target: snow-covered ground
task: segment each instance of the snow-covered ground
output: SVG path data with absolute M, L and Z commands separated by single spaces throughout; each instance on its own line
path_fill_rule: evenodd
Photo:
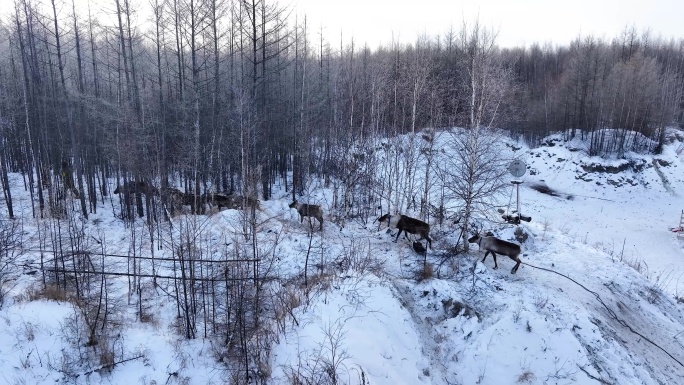
M 599 158 L 588 158 L 580 150 L 584 146 L 576 140 L 565 144 L 557 136 L 545 142 L 554 146 L 518 151 L 535 175 L 526 175 L 522 179 L 530 183 L 542 181 L 549 187 L 559 192 L 561 197 L 553 197 L 523 188 L 523 211 L 534 217 L 536 222 L 559 229 L 574 242 L 584 243 L 611 254 L 614 258 L 633 263 L 641 263 L 644 275 L 672 294 L 684 296 L 684 243 L 677 240 L 676 234 L 668 230 L 678 227 L 684 207 L 684 147 L 681 142 L 676 142 L 665 148 L 663 154 L 655 156 L 628 154 L 624 160 L 603 161 Z M 587 172 L 584 167 L 598 164 L 626 168 L 619 172 Z
M 325 230 L 309 236 L 284 191 L 261 206 L 262 231 L 280 236 L 277 252 L 283 257 L 275 269 L 284 276 L 301 274 L 311 241 L 314 263 L 342 260 L 339 270 L 326 270 L 327 276 L 287 317 L 270 353 L 270 383 L 286 384 L 305 379 L 313 383 L 332 383 L 331 373 L 343 384 L 680 384 L 684 376 L 684 304 L 675 301 L 684 291 L 684 245 L 669 228 L 678 226 L 684 203 L 684 159 L 681 142 L 675 141 L 659 156 L 628 154 L 627 159 L 635 165 L 617 173 L 586 171 L 593 164 L 618 166 L 628 161 L 605 161 L 585 156 L 578 141 L 566 143 L 553 136 L 541 147 L 532 149 L 511 140 L 504 156 L 521 158 L 529 165 L 521 188 L 522 212 L 533 220 L 520 226 L 529 237 L 522 245 L 524 264 L 515 275 L 509 274 L 514 262 L 499 256 L 497 271 L 490 257 L 482 264 L 483 253 L 475 244 L 469 253 L 447 257 L 459 233 L 453 225 L 432 226 L 433 247 L 426 259 L 434 268 L 432 279 L 415 280 L 424 261 L 402 236 L 397 243 L 371 218 L 352 219 L 341 229 L 327 220 Z M 65 301 L 31 300 L 30 288 L 36 286 L 37 275 L 21 275 L 0 311 L 0 382 L 10 384 L 99 383 L 126 384 L 227 384 L 229 376 L 215 358 L 211 339 L 184 340 L 174 325 L 175 309 L 162 292 L 152 302 L 155 323 L 135 322 L 135 299 L 127 298 L 127 285 L 121 280 L 120 334 L 114 339 L 117 348 L 132 360 L 116 365 L 111 372 L 84 369 L 78 378 L 67 377 L 62 370 L 70 358 L 88 353 L 71 339 L 70 329 L 79 323 L 74 307 Z M 107 245 L 109 253 L 127 253 L 131 231 L 112 215 L 119 207 L 109 201 L 84 224 L 87 232 Z M 229 243 L 232 230 L 239 228 L 239 212 L 226 210 L 200 220 L 208 242 Z M 12 175 L 17 207 L 21 207 L 27 249 L 37 247 L 37 234 L 42 222 L 31 218 L 31 208 L 19 175 Z M 488 229 L 505 239 L 513 239 L 514 226 L 493 223 Z M 329 193 L 322 189 L 309 197 L 329 209 Z M 559 194 L 553 197 L 529 188 L 542 182 Z M 38 254 L 27 251 L 26 258 L 35 260 Z

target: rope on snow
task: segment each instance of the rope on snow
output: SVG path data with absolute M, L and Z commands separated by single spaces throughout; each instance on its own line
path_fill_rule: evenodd
M 550 272 L 565 278 L 571 281 L 586 291 L 594 295 L 598 302 L 608 311 L 609 315 L 613 318 L 620 324 L 626 328 L 632 333 L 637 335 L 657 348 L 666 354 L 681 366 L 684 367 L 683 363 L 666 350 L 647 337 L 635 330 L 623 320 L 619 318 L 613 310 L 609 308 L 599 295 L 599 294 L 589 289 L 580 283 L 566 275 L 553 270 L 541 267 L 535 266 L 525 262 L 522 263 L 533 268 Z

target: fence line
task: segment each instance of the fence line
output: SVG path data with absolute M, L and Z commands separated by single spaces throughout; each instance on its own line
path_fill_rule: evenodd
M 96 253 L 88 251 L 77 251 L 61 254 L 62 257 L 71 257 L 80 255 L 113 257 L 116 258 L 131 258 L 147 260 L 164 261 L 173 261 L 194 262 L 219 263 L 226 263 L 247 262 L 251 263 L 256 262 L 261 262 L 261 259 L 231 259 L 221 260 L 201 259 L 197 259 L 158 257 L 154 257 L 140 256 Z M 55 255 L 59 253 L 55 251 L 45 250 L 38 250 L 24 249 L 25 252 L 34 252 L 49 253 Z M 46 263 L 54 260 L 54 257 L 43 261 Z
M 184 278 L 180 276 L 165 276 L 153 274 L 111 272 L 97 271 L 90 271 L 82 270 L 78 271 L 63 269 L 45 269 L 46 272 L 68 274 L 80 273 L 87 274 L 122 276 L 144 278 L 157 278 L 178 280 L 195 281 L 220 282 L 233 281 L 253 281 L 255 277 L 237 278 L 229 278 L 225 277 L 221 278 L 200 278 L 196 277 L 190 278 L 188 277 Z M 268 276 L 264 277 L 257 277 L 261 280 L 275 280 L 278 278 L 274 276 Z

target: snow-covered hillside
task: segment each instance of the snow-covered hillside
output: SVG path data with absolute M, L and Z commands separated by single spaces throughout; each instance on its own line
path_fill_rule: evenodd
M 275 247 L 270 252 L 279 257 L 272 273 L 298 281 L 308 260 L 310 289 L 303 292 L 298 284 L 283 284 L 284 297 L 297 306 L 275 322 L 278 326 L 269 353 L 268 384 L 313 383 L 374 384 L 679 384 L 684 376 L 684 303 L 676 303 L 684 291 L 684 245 L 669 228 L 679 225 L 680 212 L 684 209 L 684 158 L 682 141 L 673 139 L 661 156 L 627 154 L 627 159 L 606 161 L 584 155 L 581 141 L 563 142 L 559 136 L 546 139 L 541 147 L 531 149 L 511 139 L 501 144 L 503 157 L 525 160 L 529 168 L 521 188 L 522 212 L 533 220 L 520 226 L 527 238 L 522 244 L 524 263 L 515 275 L 509 274 L 514 262 L 500 255 L 496 271 L 491 256 L 482 264 L 483 253 L 475 244 L 468 254 L 453 254 L 459 231 L 449 220 L 442 227 L 432 223 L 433 250 L 428 251 L 427 261 L 432 267 L 430 278 L 420 279 L 424 261 L 402 236 L 396 244 L 383 226 L 373 222 L 378 213 L 341 222 L 327 216 L 324 231 L 310 233 L 294 209 L 288 209 L 288 193 L 281 190 L 274 200 L 261 202 L 260 230 Z M 174 307 L 163 290 L 146 300 L 155 322 L 136 322 L 136 296 L 130 296 L 125 278 L 112 278 L 120 299 L 119 334 L 113 338 L 116 350 L 129 359 L 107 371 L 81 364 L 78 378 L 66 373 L 69 363 L 88 354 L 88 348 L 73 340 L 73 329 L 79 327 L 79 314 L 70 302 L 36 299 L 39 275 L 22 274 L 15 280 L 0 313 L 0 382 L 13 384 L 96 383 L 129 384 L 229 384 L 231 376 L 217 358 L 216 339 L 184 339 L 177 326 Z M 119 209 L 114 201 L 108 202 L 83 225 L 87 234 L 103 242 L 109 253 L 127 253 L 132 231 L 113 215 Z M 31 207 L 20 175 L 12 175 L 17 208 L 21 208 L 26 263 L 38 261 L 38 233 L 43 221 L 31 218 Z M 204 242 L 229 245 L 240 228 L 240 213 L 233 209 L 200 218 Z M 515 240 L 515 226 L 489 222 L 487 229 L 503 239 Z M 321 187 L 311 191 L 309 198 L 330 211 L 331 192 Z M 552 195 L 537 191 L 542 184 L 557 193 Z M 144 251 L 149 240 L 141 234 L 139 248 Z M 501 203 L 507 210 L 514 206 L 506 196 Z M 177 225 L 191 216 L 173 219 Z
M 638 267 L 645 276 L 670 293 L 682 297 L 684 293 L 684 274 L 683 243 L 669 230 L 678 227 L 681 215 L 684 210 L 684 146 L 681 132 L 672 131 L 671 135 L 672 143 L 664 149 L 663 154 L 654 156 L 628 153 L 624 159 L 607 161 L 594 157 L 588 158 L 583 153 L 584 144 L 576 139 L 565 144 L 558 135 L 543 141 L 546 145 L 532 150 L 522 149 L 515 153 L 527 160 L 529 174 L 524 177 L 527 186 L 543 183 L 560 194 L 555 197 L 542 194 L 528 189 L 524 190 L 524 210 L 533 215 L 538 224 L 547 224 L 560 230 L 574 242 L 584 243 Z

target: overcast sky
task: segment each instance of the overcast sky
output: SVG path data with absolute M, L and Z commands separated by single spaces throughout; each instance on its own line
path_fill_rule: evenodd
M 433 37 L 444 34 L 452 26 L 458 31 L 464 20 L 470 24 L 479 17 L 481 24 L 498 32 L 497 44 L 504 47 L 529 45 L 534 42 L 567 45 L 578 36 L 592 35 L 609 39 L 618 36 L 628 26 L 635 26 L 640 33 L 649 29 L 653 37 L 684 39 L 684 0 L 277 0 L 283 6 L 291 6 L 294 14 L 302 18 L 306 15 L 311 37 L 316 37 L 322 25 L 325 38 L 333 45 L 339 45 L 341 31 L 346 45 L 353 36 L 357 43 L 367 42 L 373 49 L 381 44 L 388 45 L 394 37 L 403 42 L 415 42 L 417 36 L 423 34 Z M 149 8 L 149 0 L 132 1 L 141 7 L 141 19 L 145 19 Z M 0 15 L 11 9 L 12 0 L 0 0 Z M 114 0 L 90 0 L 92 4 L 111 7 Z M 88 0 L 76 0 L 83 10 L 87 9 Z M 62 0 L 70 8 L 71 0 Z
M 322 23 L 325 35 L 332 43 L 339 42 L 341 29 L 345 42 L 353 35 L 358 43 L 368 42 L 371 47 L 389 43 L 393 35 L 404 42 L 414 42 L 417 35 L 426 33 L 431 36 L 445 33 L 452 24 L 457 30 L 463 21 L 472 22 L 478 15 L 484 25 L 499 31 L 498 44 L 504 47 L 527 45 L 535 42 L 565 45 L 581 34 L 609 38 L 616 37 L 628 26 L 634 26 L 641 32 L 649 28 L 653 36 L 684 38 L 684 0 L 459 0 L 282 0 L 284 5 L 290 1 L 298 15 L 307 15 L 307 24 L 318 32 Z

